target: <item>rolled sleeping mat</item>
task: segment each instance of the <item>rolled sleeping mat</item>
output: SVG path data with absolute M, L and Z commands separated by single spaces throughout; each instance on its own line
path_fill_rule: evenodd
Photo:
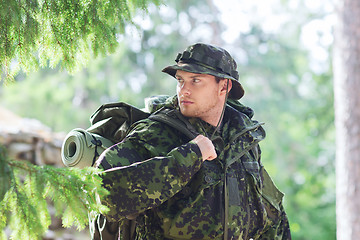
M 65 138 L 61 150 L 61 154 L 62 160 L 65 166 L 70 167 L 75 167 L 82 168 L 92 166 L 100 154 L 106 149 L 114 144 L 114 143 L 107 139 L 99 135 L 88 132 L 83 129 L 78 128 L 70 131 Z

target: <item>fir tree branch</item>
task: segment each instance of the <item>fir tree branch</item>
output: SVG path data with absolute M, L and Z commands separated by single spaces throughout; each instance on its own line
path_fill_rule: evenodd
M 124 34 L 125 24 L 134 25 L 133 14 L 138 10 L 145 11 L 149 4 L 161 5 L 159 0 L 120 0 L 98 1 L 77 0 L 73 1 L 61 0 L 54 0 L 32 1 L 18 0 L 20 1 L 0 1 L 0 9 L 8 9 L 8 11 L 0 11 L 0 77 L 3 71 L 7 81 L 13 78 L 20 68 L 27 72 L 36 70 L 50 60 L 50 66 L 54 67 L 59 64 L 71 73 L 83 67 L 90 55 L 97 56 L 101 53 L 105 55 L 113 52 L 118 44 L 117 39 L 117 34 Z
M 51 166 L 37 166 L 25 161 L 10 160 L 7 156 L 4 148 L 0 146 L 0 160 L 1 182 L 5 182 L 10 178 L 11 186 L 6 192 L 3 199 L 0 198 L 0 240 L 4 235 L 4 228 L 8 225 L 12 231 L 11 236 L 14 239 L 39 239 L 44 234 L 51 222 L 49 213 L 47 200 L 51 200 L 56 210 L 56 215 L 61 216 L 63 223 L 65 227 L 75 226 L 79 229 L 83 229 L 89 222 L 88 217 L 90 213 L 103 213 L 107 211 L 107 207 L 103 206 L 98 200 L 100 196 L 104 196 L 108 193 L 102 186 L 99 170 L 94 168 L 81 169 L 71 168 L 58 168 Z

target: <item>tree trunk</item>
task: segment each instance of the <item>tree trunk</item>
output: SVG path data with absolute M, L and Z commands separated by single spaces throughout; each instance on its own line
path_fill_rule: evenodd
M 337 20 L 335 28 L 334 61 L 334 83 L 335 105 L 336 143 L 336 192 L 337 236 L 337 240 L 360 239 L 360 20 L 360 0 L 337 0 L 336 8 Z

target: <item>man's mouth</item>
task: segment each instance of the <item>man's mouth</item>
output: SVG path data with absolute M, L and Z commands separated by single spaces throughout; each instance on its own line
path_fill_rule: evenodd
M 193 102 L 189 100 L 182 100 L 179 102 L 183 105 L 188 105 L 193 104 Z

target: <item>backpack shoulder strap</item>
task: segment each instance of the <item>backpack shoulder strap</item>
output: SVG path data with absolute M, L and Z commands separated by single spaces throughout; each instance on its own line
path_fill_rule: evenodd
M 170 109 L 162 108 L 148 117 L 149 119 L 161 122 L 166 124 L 178 130 L 185 135 L 190 139 L 194 139 L 198 134 L 196 130 L 184 116 L 180 114 L 180 112 L 174 109 Z

